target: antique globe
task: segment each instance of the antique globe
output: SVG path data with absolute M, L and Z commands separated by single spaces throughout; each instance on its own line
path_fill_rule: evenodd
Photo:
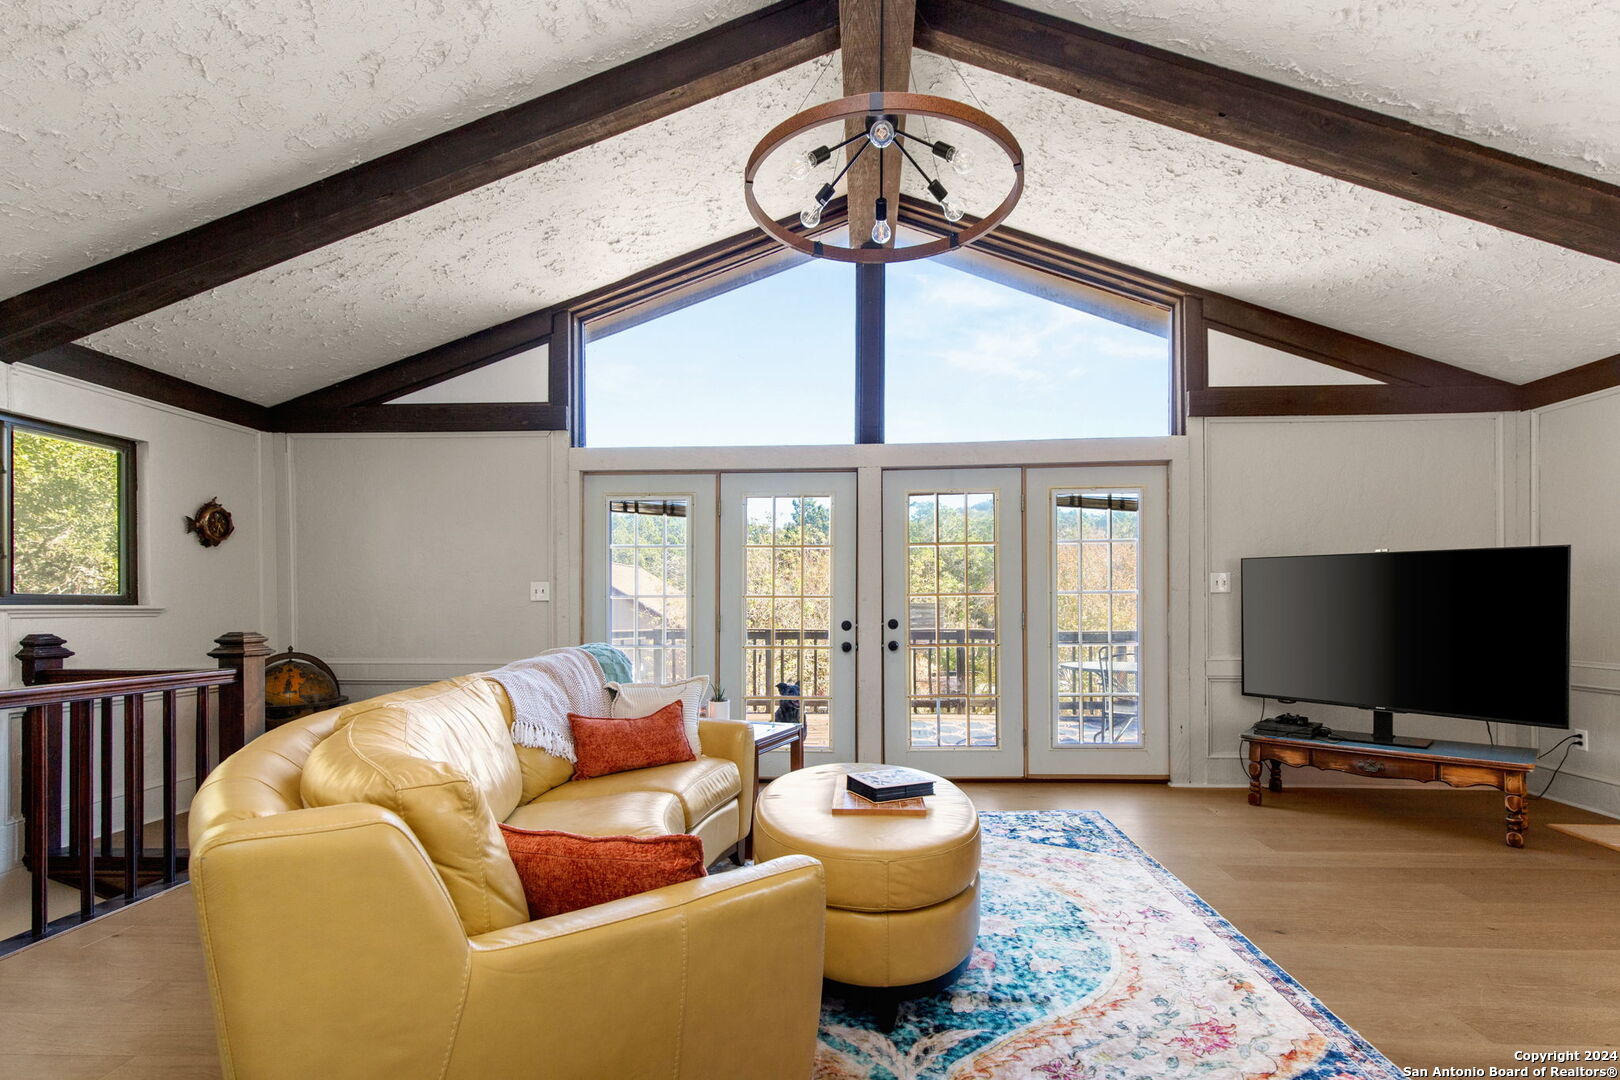
M 313 655 L 296 652 L 290 649 L 268 659 L 265 671 L 265 697 L 267 726 L 275 726 L 286 721 L 347 703 L 335 674 L 327 664 Z

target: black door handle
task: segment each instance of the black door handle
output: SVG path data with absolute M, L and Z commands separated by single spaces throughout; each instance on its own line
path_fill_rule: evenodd
M 846 653 L 851 652 L 854 648 L 853 643 L 846 641 L 841 644 L 841 650 Z
M 887 628 L 893 630 L 898 629 L 899 623 L 897 619 L 892 618 L 887 621 Z
M 887 645 L 887 646 L 890 651 L 898 651 L 900 647 L 898 640 L 890 640 Z
M 841 629 L 846 632 L 847 632 L 853 629 L 853 623 L 849 620 L 843 620 L 841 623 Z

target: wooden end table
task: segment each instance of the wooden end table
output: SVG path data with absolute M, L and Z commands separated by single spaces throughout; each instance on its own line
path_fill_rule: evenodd
M 756 757 L 756 783 L 758 778 L 758 765 L 766 753 L 786 746 L 789 750 L 790 766 L 789 771 L 797 771 L 805 768 L 804 745 L 807 727 L 802 723 L 790 723 L 770 721 L 748 721 L 754 734 Z M 754 823 L 751 817 L 743 843 L 743 857 L 752 861 L 754 844 Z
M 1487 786 L 1504 792 L 1506 815 L 1505 844 L 1522 849 L 1528 827 L 1527 777 L 1536 760 L 1534 749 L 1437 740 L 1423 749 L 1383 744 L 1251 734 L 1241 736 L 1248 745 L 1249 804 L 1262 805 L 1261 774 L 1269 762 L 1269 792 L 1282 792 L 1281 766 L 1310 767 L 1372 777 L 1446 783 L 1454 787 Z

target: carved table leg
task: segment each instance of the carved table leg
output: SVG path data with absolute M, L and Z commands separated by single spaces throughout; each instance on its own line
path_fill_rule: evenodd
M 1506 834 L 1505 841 L 1509 847 L 1520 848 L 1525 846 L 1525 833 L 1529 830 L 1528 817 L 1528 801 L 1525 794 L 1525 779 L 1523 774 L 1515 774 L 1506 778 L 1505 788 L 1506 826 Z
M 1251 748 L 1251 756 L 1246 767 L 1250 780 L 1248 800 L 1251 805 L 1258 806 L 1262 805 L 1262 790 L 1260 782 L 1263 765 L 1256 755 L 1257 751 Z
M 1270 769 L 1268 790 L 1273 793 L 1281 793 L 1283 789 L 1281 772 L 1282 762 L 1271 758 L 1267 763 Z

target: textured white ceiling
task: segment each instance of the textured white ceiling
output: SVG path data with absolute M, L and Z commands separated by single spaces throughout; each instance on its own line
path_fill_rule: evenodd
M 1028 188 L 1008 224 L 1121 261 L 1502 378 L 1524 381 L 1620 351 L 1620 266 L 1509 234 L 978 70 L 965 73 L 931 54 L 916 54 L 917 87 L 983 102 L 1018 134 L 1026 149 Z M 797 108 L 829 57 L 89 338 L 95 348 L 261 402 L 276 402 L 605 284 L 749 226 L 738 183 L 742 160 L 762 129 Z M 997 199 L 995 170 L 981 167 L 970 179 L 944 177 L 974 211 Z
M 836 53 L 385 225 L 89 337 L 87 345 L 261 403 L 278 402 L 571 297 L 752 227 L 742 196 L 741 169 L 766 119 L 795 112 L 821 71 L 836 63 Z
M 1107 110 L 985 71 L 961 68 L 920 52 L 913 63 L 919 88 L 962 97 L 965 84 L 1014 131 L 1025 149 L 1027 187 L 1008 225 L 1139 267 L 1513 382 L 1524 382 L 1620 351 L 1620 265 L 1562 249 Z M 975 209 L 994 197 L 972 189 L 980 176 L 955 181 Z
M 225 0 L 20 0 L 0 42 L 0 296 L 8 295 L 614 65 L 762 5 L 761 0 L 457 0 Z M 1139 266 L 1519 382 L 1620 351 L 1620 267 L 1405 203 L 981 72 L 969 73 L 973 91 L 1023 139 L 1029 157 L 1029 191 L 1009 224 Z M 765 126 L 798 108 L 819 66 L 807 66 L 89 338 L 94 347 L 257 401 L 275 402 L 585 291 L 748 226 L 736 181 L 743 156 Z M 1620 6 L 1573 0 L 1390 3 L 1385 0 L 1027 0 L 1053 13 L 1613 181 L 1620 156 L 1620 83 L 1606 76 L 1620 56 Z M 919 53 L 918 82 L 970 100 L 949 64 Z M 947 175 L 976 211 L 993 197 Z M 814 96 L 836 93 L 836 67 Z
M 10 0 L 0 38 L 0 253 L 0 297 L 16 293 L 625 62 L 767 4 L 765 0 L 258 0 Z
M 1613 182 L 1620 181 L 1620 82 L 1612 76 L 1620 59 L 1620 4 L 1589 0 L 1149 0 L 1017 0 L 1023 6 L 1226 67 L 1375 110 L 1520 155 Z

